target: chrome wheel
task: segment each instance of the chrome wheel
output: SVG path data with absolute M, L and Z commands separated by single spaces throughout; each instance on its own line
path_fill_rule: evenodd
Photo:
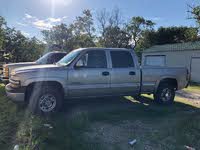
M 164 88 L 161 94 L 161 99 L 165 102 L 170 101 L 172 96 L 172 94 L 171 89 L 167 88 L 165 90 Z
M 56 97 L 54 95 L 50 94 L 44 94 L 46 95 L 42 95 L 39 100 L 39 107 L 41 111 L 45 112 L 49 112 L 53 110 L 56 106 Z

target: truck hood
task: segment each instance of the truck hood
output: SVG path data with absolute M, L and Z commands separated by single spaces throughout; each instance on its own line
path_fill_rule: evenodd
M 38 65 L 32 66 L 22 67 L 15 69 L 16 74 L 17 73 L 20 73 L 25 72 L 23 73 L 28 72 L 36 72 L 43 71 L 47 71 L 54 70 L 62 68 L 61 67 L 55 64 L 50 64 L 46 65 Z
M 5 64 L 6 67 L 10 68 L 15 67 L 13 68 L 20 67 L 33 65 L 37 65 L 37 63 L 35 62 L 21 62 L 19 63 L 15 63 Z

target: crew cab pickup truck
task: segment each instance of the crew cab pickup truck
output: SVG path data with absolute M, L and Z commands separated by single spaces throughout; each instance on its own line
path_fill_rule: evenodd
M 153 94 L 156 102 L 164 104 L 170 104 L 174 101 L 175 91 L 186 87 L 188 83 L 189 77 L 188 72 L 186 68 L 153 67 L 142 67 L 138 64 L 138 60 L 133 50 L 112 48 L 83 48 L 81 49 L 74 50 L 68 54 L 56 64 L 24 67 L 12 71 L 10 80 L 10 83 L 6 85 L 7 96 L 16 101 L 28 102 L 29 111 L 36 113 L 50 113 L 60 109 L 63 101 L 69 98 L 97 97 L 108 96 L 135 96 L 142 93 Z
M 51 64 L 55 63 L 62 59 L 67 53 L 65 52 L 53 51 L 55 52 L 51 52 L 47 53 L 43 56 L 34 62 L 28 62 L 12 63 L 3 65 L 3 73 L 2 80 L 4 83 L 8 83 L 10 74 L 12 71 L 13 70 L 20 67 L 30 66 L 34 65 Z

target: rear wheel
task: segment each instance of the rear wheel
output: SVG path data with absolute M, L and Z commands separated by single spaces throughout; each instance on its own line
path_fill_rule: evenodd
M 57 111 L 61 108 L 63 99 L 63 94 L 55 88 L 52 86 L 47 86 L 33 90 L 31 96 L 30 95 L 29 105 L 29 109 L 32 113 L 37 114 L 49 114 Z
M 169 84 L 165 83 L 161 83 L 159 86 L 157 91 L 154 95 L 154 99 L 157 103 L 162 104 L 172 104 L 174 102 L 175 92 L 175 88 Z

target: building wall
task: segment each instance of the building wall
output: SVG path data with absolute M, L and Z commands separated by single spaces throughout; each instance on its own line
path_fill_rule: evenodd
M 146 53 L 148 52 L 143 53 L 142 58 L 142 64 L 144 64 L 145 56 L 150 55 L 165 55 L 166 57 L 166 66 L 171 67 L 187 67 L 190 71 L 191 67 L 191 64 L 193 56 L 194 57 L 199 57 L 200 60 L 200 50 L 196 51 L 198 50 L 191 51 L 187 50 L 189 51 L 176 51 L 166 52 L 162 52 Z M 200 64 L 196 64 L 195 65 L 195 70 L 192 71 L 196 71 L 192 73 L 196 75 L 194 76 L 199 76 L 199 79 L 195 78 L 195 82 L 200 82 Z M 199 65 L 199 69 L 196 69 L 196 65 L 197 66 Z M 198 61 L 192 61 L 195 62 L 200 62 Z

